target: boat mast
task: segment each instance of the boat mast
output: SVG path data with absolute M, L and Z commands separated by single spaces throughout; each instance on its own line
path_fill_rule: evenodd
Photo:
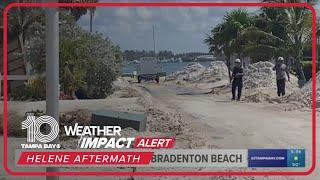
M 153 25 L 153 40 L 154 52 L 154 56 L 156 59 L 156 53 L 155 40 L 155 25 Z

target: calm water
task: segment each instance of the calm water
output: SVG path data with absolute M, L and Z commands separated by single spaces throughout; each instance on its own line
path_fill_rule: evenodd
M 163 70 L 167 73 L 165 74 L 169 75 L 175 72 L 182 70 L 188 64 L 192 62 L 180 62 L 182 63 L 176 62 L 172 62 L 174 63 L 162 63 L 163 67 Z M 132 72 L 136 70 L 136 64 L 129 64 L 125 65 L 122 71 L 122 73 L 134 73 Z M 206 67 L 210 65 L 210 62 L 199 62 L 201 65 L 206 66 Z

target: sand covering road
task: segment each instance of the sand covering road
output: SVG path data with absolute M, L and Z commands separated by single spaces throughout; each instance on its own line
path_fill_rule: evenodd
M 131 128 L 126 128 L 121 131 L 121 137 L 174 137 L 177 139 L 177 143 L 175 144 L 175 148 L 197 148 L 201 147 L 205 145 L 204 141 L 195 133 L 192 130 L 183 120 L 181 114 L 174 110 L 163 107 L 159 108 L 157 104 L 156 106 L 150 94 L 144 89 L 138 86 L 132 85 L 134 84 L 129 85 L 126 80 L 120 79 L 114 83 L 115 93 L 106 99 L 117 99 L 119 98 L 124 99 L 128 98 L 129 100 L 133 96 L 138 98 L 137 103 L 145 109 L 142 112 L 146 113 L 147 117 L 147 122 L 146 131 L 142 132 L 139 132 Z M 73 112 L 64 113 L 64 116 L 60 118 L 63 125 L 71 125 L 76 122 L 80 123 L 84 123 L 86 125 L 90 122 L 91 112 L 83 110 L 71 111 Z M 78 138 L 64 138 L 62 143 L 64 148 L 77 148 Z M 130 105 L 127 104 L 127 111 L 131 112 L 135 112 L 135 110 L 130 108 Z M 140 108 L 138 112 L 141 112 Z M 81 119 L 81 122 L 77 121 Z

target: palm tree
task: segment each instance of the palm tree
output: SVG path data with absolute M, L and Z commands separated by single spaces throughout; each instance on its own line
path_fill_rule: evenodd
M 305 9 L 301 8 L 287 8 L 285 12 L 287 16 L 286 16 L 288 20 L 288 31 L 289 45 L 291 45 L 291 52 L 293 52 L 293 54 L 296 60 L 295 65 L 296 63 L 296 71 L 298 75 L 300 82 L 299 84 L 301 85 L 305 84 L 306 80 L 303 70 L 302 64 L 303 58 L 303 50 L 305 46 L 309 41 L 310 43 L 311 35 L 311 15 L 309 11 Z
M 227 35 L 227 33 L 225 33 L 226 25 L 226 23 L 221 23 L 216 26 L 211 30 L 211 34 L 210 35 L 208 34 L 206 39 L 204 41 L 209 47 L 209 52 L 218 55 L 224 55 L 226 58 L 226 63 L 228 68 L 228 72 L 229 78 L 231 81 L 230 62 L 231 53 L 230 50 L 230 44 L 229 39 Z
M 230 68 L 231 64 L 230 59 L 233 54 L 238 54 L 236 55 L 240 57 L 242 55 L 243 43 L 242 39 L 240 38 L 243 30 L 251 26 L 252 25 L 252 21 L 251 17 L 248 12 L 244 9 L 239 8 L 228 13 L 223 17 L 223 22 L 219 24 L 212 29 L 210 35 L 209 33 L 204 41 L 208 46 L 210 53 L 213 53 L 217 55 L 224 55 L 226 58 L 226 63 L 228 68 L 229 78 L 231 81 L 231 72 Z
M 302 63 L 303 59 L 303 50 L 306 44 L 306 43 L 310 42 L 311 36 L 311 13 L 308 9 L 304 8 L 292 7 L 288 7 L 283 9 L 284 13 L 281 13 L 287 22 L 286 26 L 287 32 L 286 36 L 287 36 L 288 51 L 294 56 L 295 60 L 295 67 L 299 80 L 299 85 L 302 86 L 306 81 L 305 75 L 304 75 Z M 301 2 L 298 0 L 264 0 L 264 2 L 277 2 L 288 3 Z M 306 1 L 314 5 L 315 1 Z
M 11 9 L 8 15 L 8 22 L 9 33 L 15 34 L 18 38 L 20 53 L 18 54 L 22 57 L 24 73 L 26 73 L 27 62 L 25 44 L 26 35 L 28 30 L 33 25 L 38 22 L 44 22 L 42 10 L 39 8 L 27 8 L 17 7 Z M 73 14 L 77 21 L 82 15 L 83 15 L 87 13 L 88 8 L 83 8 L 78 7 L 74 8 L 70 8 L 71 13 Z M 72 3 L 94 3 L 99 1 L 97 0 L 59 0 L 59 2 Z M 95 8 L 89 8 L 90 14 L 90 29 L 92 30 L 92 18 L 94 14 Z M 40 0 L 38 0 L 17 0 L 17 2 L 36 2 Z M 3 12 L 3 8 L 5 7 L 8 2 L 3 1 L 2 3 L 1 1 L 2 8 L 1 6 L 0 12 Z
M 27 67 L 27 62 L 25 46 L 25 41 L 27 32 L 35 23 L 40 21 L 43 20 L 42 11 L 41 9 L 37 8 L 29 8 L 15 7 L 17 8 L 12 8 L 8 13 L 8 32 L 16 37 L 17 37 L 19 46 L 19 52 L 18 56 L 22 58 L 23 62 L 22 64 L 24 72 L 26 75 Z M 25 2 L 37 2 L 34 0 L 18 0 L 16 1 L 20 3 Z M 0 10 L 1 14 L 3 12 L 5 5 L 9 2 L 2 2 L 2 6 Z
M 93 21 L 93 17 L 95 12 L 95 7 L 84 8 L 80 7 L 72 7 L 74 8 L 69 8 L 71 12 L 75 17 L 77 21 L 82 15 L 88 14 L 87 13 L 87 11 L 89 11 L 90 19 L 90 32 L 92 32 Z M 97 0 L 59 0 L 59 2 L 64 3 L 96 3 L 99 1 Z
M 240 38 L 244 39 L 245 41 L 244 43 L 243 54 L 248 57 L 256 61 L 266 61 L 272 58 L 272 57 L 279 56 L 281 51 L 282 54 L 284 52 L 285 42 L 280 38 L 279 38 L 271 33 L 268 33 L 259 29 L 256 27 L 249 27 L 244 30 Z
M 278 8 L 262 7 L 259 14 L 255 15 L 253 18 L 253 27 L 248 28 L 243 31 L 242 35 L 246 42 L 245 43 L 244 54 L 254 60 L 259 61 L 264 60 L 268 60 L 276 56 L 286 56 L 287 52 L 286 51 L 287 43 L 286 45 L 287 35 L 287 21 L 284 17 L 285 12 L 283 8 Z
M 254 17 L 254 26 L 265 32 L 270 33 L 284 40 L 288 37 L 286 35 L 287 33 L 286 25 L 287 27 L 287 20 L 285 17 L 285 12 L 284 8 L 263 7 L 262 7 L 259 14 L 258 15 Z

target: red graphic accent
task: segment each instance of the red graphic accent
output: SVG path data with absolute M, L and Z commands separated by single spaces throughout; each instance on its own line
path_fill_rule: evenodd
M 111 176 L 306 176 L 311 174 L 316 168 L 316 11 L 310 4 L 306 3 L 258 3 L 246 2 L 241 2 L 226 3 L 220 2 L 216 3 L 212 2 L 132 2 L 122 3 L 118 2 L 100 3 L 12 3 L 6 6 L 3 12 L 3 139 L 4 143 L 3 148 L 4 153 L 3 166 L 7 173 L 14 176 L 94 176 L 98 175 Z M 186 172 L 188 171 L 171 172 L 167 171 L 165 172 L 158 171 L 138 172 L 140 171 L 132 172 L 96 172 L 92 171 L 82 172 L 73 171 L 69 172 L 36 172 L 14 171 L 9 168 L 8 163 L 8 137 L 7 133 L 8 119 L 8 85 L 7 81 L 8 55 L 7 53 L 8 49 L 7 39 L 8 31 L 8 11 L 15 7 L 120 7 L 197 7 L 301 7 L 309 9 L 312 13 L 312 118 L 312 129 L 311 133 L 312 137 L 311 157 L 311 167 L 306 171 L 297 172 L 287 171 L 268 172 L 264 171 L 219 171 L 209 172 L 201 171 L 203 172 L 194 171 Z
M 174 144 L 174 138 L 150 138 L 138 137 L 140 138 L 136 138 L 134 146 L 134 148 L 142 148 L 147 149 L 151 148 L 152 149 L 169 148 L 173 148 Z
M 100 165 L 107 164 L 118 164 L 122 165 L 137 164 L 149 164 L 153 156 L 153 152 L 53 152 L 22 152 L 17 165 L 31 165 L 29 164 L 38 165 L 71 165 L 75 164 L 88 165 L 92 165 L 96 164 Z

